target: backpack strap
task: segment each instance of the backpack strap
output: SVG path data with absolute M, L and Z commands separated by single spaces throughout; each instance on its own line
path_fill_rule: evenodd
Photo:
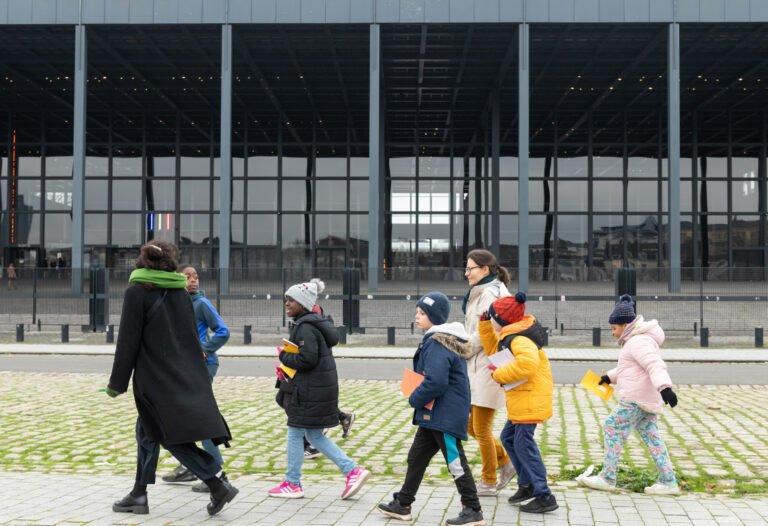
M 146 321 L 149 321 L 159 308 L 167 295 L 168 289 L 163 289 L 163 293 L 153 304 L 147 312 L 145 318 Z

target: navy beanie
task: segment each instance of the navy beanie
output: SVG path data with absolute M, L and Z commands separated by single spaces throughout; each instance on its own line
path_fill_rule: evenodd
M 625 294 L 621 296 L 619 301 L 613 310 L 609 318 L 609 323 L 619 325 L 631 323 L 637 317 L 634 308 L 634 302 L 630 295 Z
M 446 323 L 450 312 L 450 301 L 447 296 L 440 292 L 434 291 L 426 294 L 417 301 L 417 306 L 421 308 L 427 316 L 430 321 L 435 325 L 440 325 Z

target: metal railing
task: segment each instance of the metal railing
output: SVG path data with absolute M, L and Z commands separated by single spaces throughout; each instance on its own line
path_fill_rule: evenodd
M 333 316 L 337 325 L 346 325 L 351 329 L 396 327 L 402 329 L 411 327 L 416 301 L 422 294 L 434 290 L 443 291 L 452 301 L 451 321 L 462 321 L 461 303 L 468 288 L 463 268 L 432 267 L 428 268 L 390 267 L 379 270 L 378 291 L 368 291 L 368 268 L 355 269 L 359 279 L 359 291 L 345 287 L 344 278 L 349 268 L 237 268 L 229 270 L 229 286 L 226 292 L 219 290 L 218 270 L 198 268 L 202 289 L 232 327 L 251 325 L 255 331 L 271 331 L 287 326 L 282 305 L 284 291 L 292 284 L 305 281 L 315 276 L 324 280 L 326 287 L 317 300 L 325 312 Z M 668 292 L 669 268 L 637 268 L 637 310 L 646 317 L 660 319 L 668 331 L 693 331 L 704 326 L 719 333 L 750 333 L 768 317 L 768 289 L 767 268 L 685 268 L 681 270 L 680 292 Z M 82 326 L 92 323 L 94 300 L 89 272 L 84 272 L 84 293 L 72 293 L 72 269 L 23 268 L 16 270 L 17 278 L 13 284 L 4 274 L 0 286 L 0 325 L 29 324 Z M 548 327 L 562 331 L 590 330 L 594 327 L 605 327 L 607 318 L 617 299 L 613 279 L 598 279 L 595 272 L 570 273 L 565 278 L 552 271 L 532 270 L 529 275 L 527 310 L 535 314 Z M 130 269 L 107 269 L 106 291 L 100 297 L 106 301 L 105 323 L 117 325 L 120 318 L 123 293 L 128 284 Z M 509 289 L 513 294 L 517 289 L 517 272 L 513 271 Z

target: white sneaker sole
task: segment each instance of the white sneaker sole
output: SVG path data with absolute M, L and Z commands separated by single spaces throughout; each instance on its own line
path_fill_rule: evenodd
M 405 515 L 398 515 L 394 513 L 383 510 L 381 508 L 377 507 L 376 509 L 381 513 L 385 515 L 386 516 L 396 519 L 404 521 L 410 521 L 412 520 L 412 516 L 411 514 Z
M 361 474 L 356 484 L 346 493 L 342 495 L 340 499 L 346 499 L 351 497 L 355 495 L 360 489 L 368 479 L 370 475 L 370 471 L 366 470 Z
M 279 498 L 294 499 L 303 498 L 304 495 L 302 491 L 302 493 L 269 493 L 268 496 L 271 497 Z

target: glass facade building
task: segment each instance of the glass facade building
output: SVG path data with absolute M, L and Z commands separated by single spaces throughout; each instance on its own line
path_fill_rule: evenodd
M 766 170 L 768 87 L 768 12 L 757 6 L 725 11 L 712 1 L 672 2 L 639 1 L 616 10 L 599 2 L 506 2 L 353 1 L 249 2 L 221 0 L 118 8 L 109 2 L 55 2 L 52 14 L 30 0 L 0 4 L 0 254 L 3 266 L 51 266 L 60 258 L 73 267 L 127 267 L 144 241 L 165 237 L 181 246 L 185 260 L 207 269 L 325 269 L 362 268 L 371 291 L 389 270 L 431 277 L 431 269 L 463 269 L 467 251 L 483 246 L 495 251 L 524 289 L 530 281 L 606 281 L 618 267 L 636 267 L 640 279 L 667 282 L 674 292 L 689 268 L 704 268 L 715 277 L 738 268 L 766 268 Z

